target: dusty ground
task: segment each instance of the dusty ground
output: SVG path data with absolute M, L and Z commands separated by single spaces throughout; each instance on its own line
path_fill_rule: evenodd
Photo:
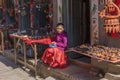
M 35 80 L 35 78 L 30 74 L 25 71 L 17 65 L 14 64 L 14 62 L 0 55 L 0 80 Z M 42 80 L 44 79 L 40 79 L 38 80 Z

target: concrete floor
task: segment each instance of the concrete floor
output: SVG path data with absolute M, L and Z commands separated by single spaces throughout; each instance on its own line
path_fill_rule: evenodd
M 10 60 L 14 58 L 13 53 L 11 50 L 7 50 L 5 51 L 5 55 L 6 57 L 4 57 L 0 55 L 0 80 L 35 80 L 34 77 L 32 77 L 33 75 L 31 73 L 28 73 L 21 68 L 22 66 L 19 65 L 16 65 L 14 64 L 14 60 Z M 39 80 L 55 80 L 55 78 L 56 78 L 56 80 L 60 80 L 60 79 L 58 79 L 58 74 L 57 77 L 55 77 L 58 72 L 60 77 L 65 76 L 65 79 L 64 80 L 99 80 L 98 77 L 96 77 L 93 75 L 92 74 L 89 74 L 89 72 L 85 69 L 75 65 L 72 65 L 72 64 L 67 67 L 67 68 L 64 68 L 64 69 L 58 69 L 58 68 L 57 69 L 51 69 L 50 71 L 47 70 L 48 67 L 47 66 L 45 66 L 38 69 L 38 70 L 40 69 L 40 72 L 44 72 L 42 73 L 43 74 L 43 73 L 46 74 L 47 76 L 45 77 L 46 79 L 42 79 L 41 77 Z M 84 61 L 84 60 L 87 60 L 83 58 L 82 60 Z M 53 76 L 53 77 L 49 77 L 49 76 Z M 42 66 L 41 63 L 39 63 Z M 75 78 L 75 79 L 72 79 L 72 78 Z M 87 62 L 88 64 L 89 62 Z M 42 69 L 43 71 L 41 71 Z M 54 74 L 52 72 L 54 72 Z M 53 78 L 54 76 L 55 78 Z M 81 62 L 81 59 L 80 59 Z M 10 59 L 9 59 L 10 58 Z M 52 74 L 51 74 L 52 73 Z M 46 78 L 47 77 L 47 78 Z M 69 77 L 70 77 L 70 78 Z M 68 79 L 69 78 L 69 79 Z
M 71 64 L 71 66 L 70 64 L 67 68 L 61 69 L 57 69 L 58 72 L 63 72 L 61 73 L 67 74 L 72 77 L 76 78 L 76 80 L 99 80 L 99 77 L 97 77 L 94 75 L 90 74 L 90 72 L 84 68 L 80 67 L 76 65 Z
M 19 67 L 21 66 L 15 65 L 13 61 L 4 57 L 0 55 L 0 80 L 35 80 L 35 78 L 33 76 L 22 69 Z M 38 80 L 42 80 L 44 79 L 40 79 Z

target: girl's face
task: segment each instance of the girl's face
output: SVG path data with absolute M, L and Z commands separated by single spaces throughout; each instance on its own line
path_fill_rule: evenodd
M 61 33 L 64 29 L 62 25 L 59 25 L 59 27 L 58 25 L 56 29 L 58 33 Z

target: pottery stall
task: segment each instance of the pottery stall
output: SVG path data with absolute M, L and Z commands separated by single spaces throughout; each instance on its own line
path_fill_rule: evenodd
M 120 50 L 119 52 L 119 47 L 117 46 L 113 46 L 116 44 L 120 44 L 116 41 L 117 39 L 119 43 L 120 34 L 119 36 L 120 30 L 120 9 L 119 4 L 120 6 L 120 1 L 118 0 L 107 0 L 109 1 L 105 4 L 104 9 L 100 10 L 99 14 L 100 18 L 101 20 L 102 18 L 103 24 L 99 26 L 102 27 L 103 27 L 105 34 L 105 40 L 109 42 L 105 43 L 107 44 L 105 45 L 110 47 L 101 46 L 100 49 L 98 47 L 97 50 L 98 48 L 97 52 L 94 53 L 100 53 L 96 55 L 101 56 L 102 59 L 104 58 L 105 60 L 109 59 L 111 62 L 112 60 L 112 63 L 104 61 L 104 60 L 99 60 L 92 58 L 91 61 L 92 65 L 96 66 L 104 71 L 102 72 L 105 72 L 105 78 L 109 80 L 119 80 L 120 78 L 120 64 L 119 60 L 120 60 L 119 56 Z M 95 51 L 96 49 L 97 48 L 92 48 L 92 51 Z M 118 62 L 113 63 L 115 60 L 116 62 L 118 58 Z M 101 50 L 102 48 L 102 52 L 101 54 Z M 115 41 L 112 41 L 113 40 Z
M 70 51 L 86 56 L 91 58 L 91 65 L 100 69 L 101 70 L 100 73 L 102 73 L 102 74 L 106 79 L 111 80 L 120 80 L 120 48 L 118 47 L 110 46 L 97 43 L 97 44 L 90 45 L 88 44 L 84 44 L 70 49 Z M 97 14 L 100 14 L 97 16 L 101 16 L 98 18 L 102 19 L 103 23 L 100 27 L 102 27 L 102 31 L 103 29 L 104 31 L 99 32 L 99 34 L 104 32 L 104 34 L 110 37 L 118 39 L 120 38 L 119 34 L 120 32 L 120 9 L 118 5 L 119 2 L 120 4 L 120 1 L 118 0 L 112 1 L 114 0 L 100 0 L 99 5 L 104 5 L 104 9 L 103 7 Z

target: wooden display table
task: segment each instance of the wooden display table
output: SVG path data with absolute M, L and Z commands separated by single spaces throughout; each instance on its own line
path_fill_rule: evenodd
M 109 62 L 110 63 L 115 63 L 113 64 L 118 63 L 120 62 L 120 52 L 119 54 L 120 49 L 118 48 L 111 48 L 107 47 L 103 46 L 105 47 L 101 46 L 92 46 L 94 47 L 90 46 L 85 48 L 80 48 L 79 46 L 77 47 L 69 49 L 73 52 L 78 53 L 82 55 L 96 59 L 99 61 Z M 113 58 L 113 54 L 115 59 L 111 59 Z
M 1 29 L 0 31 L 0 33 L 1 37 L 0 35 L 1 39 L 1 48 L 0 52 L 4 55 L 4 33 Z
M 38 53 L 37 52 L 37 44 L 50 44 L 51 43 L 51 39 L 49 38 L 47 38 L 36 40 L 26 38 L 24 35 L 18 36 L 20 35 L 10 34 L 11 37 L 14 38 L 14 54 L 15 62 L 16 64 L 18 60 L 19 62 L 17 55 L 18 57 L 17 53 L 17 49 L 19 45 L 20 40 L 23 41 L 24 45 L 24 66 L 27 67 L 28 67 L 34 70 L 35 72 L 35 78 L 37 75 L 37 59 L 38 61 L 37 57 Z M 31 45 L 32 48 L 34 52 L 34 66 L 32 66 L 32 67 L 27 65 L 26 51 L 26 44 Z
M 0 52 L 4 55 L 5 45 L 5 40 L 4 37 L 5 39 L 5 34 L 4 33 L 9 30 L 17 30 L 17 28 L 0 28 L 0 32 L 1 44 L 1 48 Z

